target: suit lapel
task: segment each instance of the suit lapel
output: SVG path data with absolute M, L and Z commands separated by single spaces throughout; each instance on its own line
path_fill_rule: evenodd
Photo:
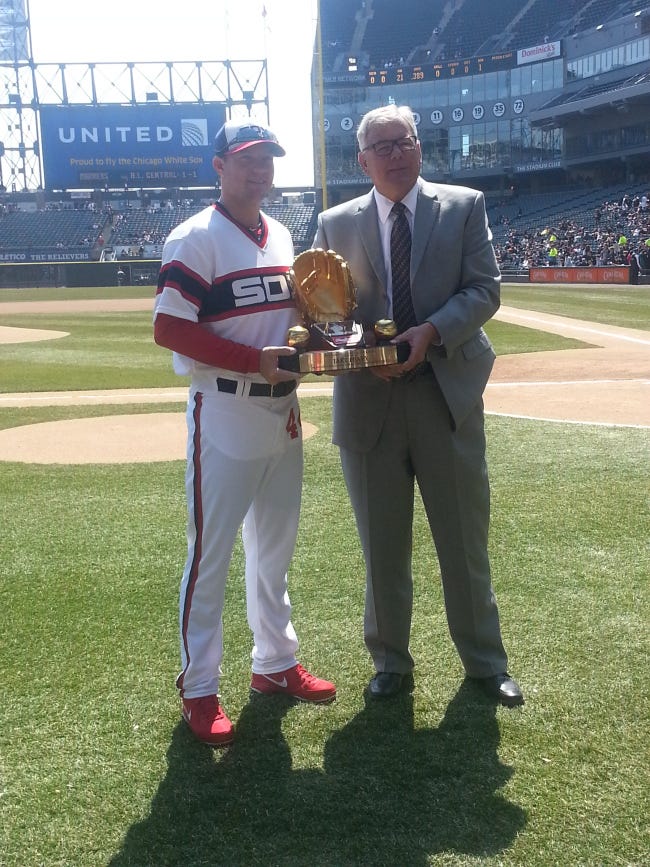
M 411 259 L 411 275 L 412 281 L 421 263 L 425 250 L 439 216 L 440 206 L 435 190 L 425 187 L 421 182 L 417 200 L 414 224 Z
M 356 216 L 359 232 L 368 260 L 380 283 L 384 288 L 387 284 L 387 277 L 378 224 L 378 215 L 374 196 L 371 192 L 360 204 Z

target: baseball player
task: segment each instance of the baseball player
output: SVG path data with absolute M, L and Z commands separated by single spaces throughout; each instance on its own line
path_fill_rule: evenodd
M 298 641 L 290 619 L 291 608 L 287 591 L 287 571 L 296 541 L 302 482 L 302 431 L 296 391 L 298 375 L 278 368 L 278 358 L 295 351 L 284 344 L 287 331 L 298 319 L 288 277 L 293 257 L 292 239 L 286 228 L 259 210 L 273 183 L 273 158 L 286 155 L 273 132 L 250 121 L 227 121 L 216 135 L 213 165 L 221 180 L 220 200 L 172 230 L 164 246 L 154 312 L 154 341 L 172 351 L 175 372 L 191 376 L 187 414 L 188 439 L 186 476 L 188 553 L 180 591 L 180 639 L 182 670 L 177 680 L 184 719 L 199 740 L 217 746 L 232 742 L 234 730 L 218 699 L 223 649 L 222 617 L 226 579 L 237 534 L 242 525 L 248 622 L 253 634 L 251 689 L 261 694 L 283 693 L 304 701 L 326 702 L 335 698 L 336 686 L 309 673 L 296 660 Z

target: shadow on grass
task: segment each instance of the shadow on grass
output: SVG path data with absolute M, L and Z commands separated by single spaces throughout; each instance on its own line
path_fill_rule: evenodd
M 424 865 L 437 853 L 489 856 L 506 850 L 527 822 L 524 811 L 497 793 L 513 772 L 497 758 L 499 736 L 494 707 L 476 693 L 475 686 L 465 681 L 449 705 L 439 728 L 414 730 L 412 697 L 404 695 L 388 702 L 367 701 L 363 710 L 339 731 L 334 733 L 325 744 L 323 769 L 292 769 L 291 755 L 282 731 L 282 719 L 293 705 L 282 697 L 252 700 L 243 710 L 237 726 L 237 742 L 223 754 L 196 743 L 183 723 L 176 727 L 168 753 L 168 771 L 152 802 L 149 817 L 130 828 L 110 867 L 179 865 L 207 865 L 235 867 L 250 865 Z

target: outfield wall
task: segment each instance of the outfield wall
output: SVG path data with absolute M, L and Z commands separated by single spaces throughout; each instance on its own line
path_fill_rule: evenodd
M 529 269 L 529 281 L 535 283 L 583 283 L 606 284 L 630 284 L 630 268 L 626 266 L 612 266 L 610 267 L 571 267 L 567 268 L 547 267 Z
M 156 283 L 161 260 L 138 260 L 132 259 L 127 261 L 47 263 L 0 263 L 0 288 L 81 287 L 131 285 L 152 285 Z
M 102 262 L 76 262 L 0 263 L 0 288 L 78 287 L 136 285 L 152 285 L 156 283 L 161 263 L 159 259 L 130 259 L 125 260 Z M 626 285 L 631 283 L 630 267 L 626 266 L 591 268 L 564 268 L 542 267 L 514 273 L 502 274 L 504 282 L 531 283 L 621 284 Z M 643 284 L 650 284 L 650 274 L 642 271 L 636 282 Z

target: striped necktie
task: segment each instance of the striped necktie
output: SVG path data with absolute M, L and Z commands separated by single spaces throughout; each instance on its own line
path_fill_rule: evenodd
M 391 211 L 395 216 L 391 232 L 390 249 L 391 257 L 393 318 L 400 333 L 417 324 L 411 296 L 410 277 L 411 242 L 411 232 L 405 210 L 405 205 L 401 202 L 396 202 Z

